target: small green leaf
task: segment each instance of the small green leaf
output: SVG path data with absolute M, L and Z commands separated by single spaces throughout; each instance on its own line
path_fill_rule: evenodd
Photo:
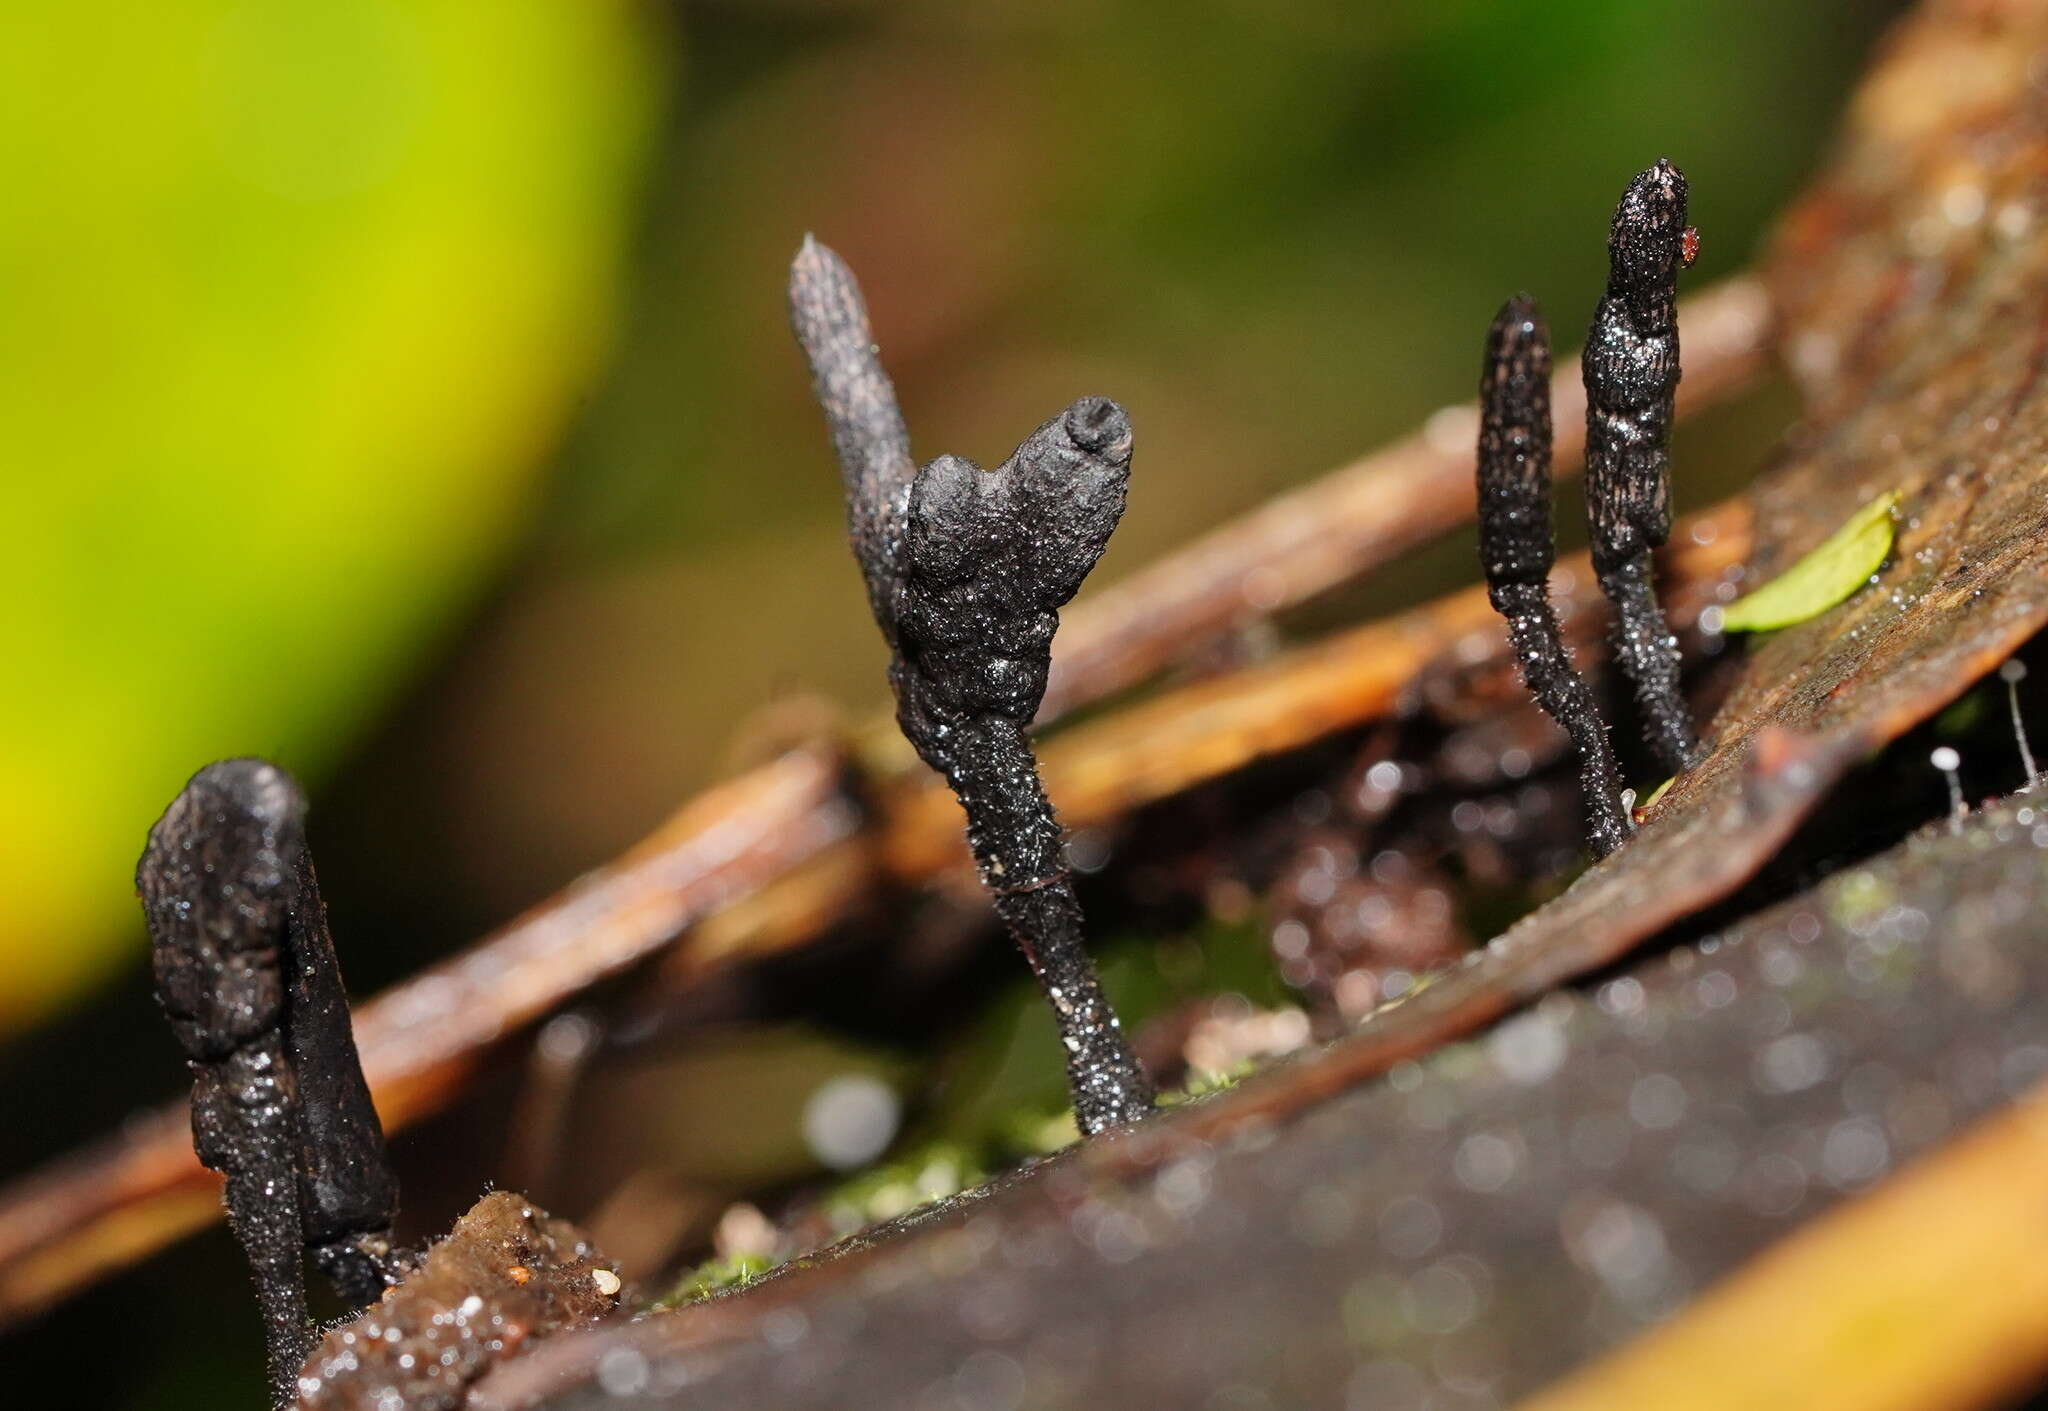
M 1729 605 L 1722 614 L 1722 631 L 1751 632 L 1777 629 L 1808 620 L 1849 597 L 1883 564 L 1894 540 L 1893 512 L 1901 496 L 1892 490 L 1866 504 L 1834 534 L 1780 576 Z

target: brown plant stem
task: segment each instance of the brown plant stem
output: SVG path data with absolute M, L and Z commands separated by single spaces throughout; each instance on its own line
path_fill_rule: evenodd
M 466 949 L 358 1007 L 355 1031 L 386 1131 L 398 1131 L 454 1100 L 491 1048 L 540 1016 L 690 932 L 666 965 L 688 984 L 742 961 L 802 944 L 883 877 L 924 881 L 964 863 L 958 804 L 942 789 L 898 773 L 874 784 L 887 824 L 865 829 L 839 786 L 844 757 L 829 748 L 796 751 L 698 795 L 635 847 Z M 1152 675 L 1196 642 L 1352 579 L 1472 516 L 1471 449 L 1478 414 L 1471 403 L 1441 410 L 1423 430 L 1268 503 L 1067 610 L 1040 723 Z M 1473 633 L 1499 634 L 1482 590 L 1474 589 L 1405 615 L 1118 712 L 1046 747 L 1046 786 L 1071 826 L 1081 826 L 1384 712 L 1417 668 Z M 183 1102 L 139 1115 L 106 1137 L 0 1189 L 0 1328 L 20 1321 L 218 1219 L 218 1185 L 193 1157 Z M 1689 368 L 1677 404 L 1681 418 L 1746 390 L 1763 371 L 1770 310 L 1759 280 L 1745 274 L 1684 301 Z M 1677 579 L 1716 578 L 1748 551 L 1748 513 L 1726 506 L 1695 521 L 1709 540 L 1700 547 L 1680 533 L 1672 570 Z M 1559 474 L 1574 473 L 1582 436 L 1578 382 L 1569 363 L 1558 380 Z M 1570 596 L 1584 615 L 1596 611 L 1588 570 L 1578 561 Z

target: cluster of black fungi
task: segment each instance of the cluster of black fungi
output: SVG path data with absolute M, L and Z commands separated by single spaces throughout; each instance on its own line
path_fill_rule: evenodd
M 904 735 L 960 798 L 980 876 L 1057 1017 L 1079 1129 L 1088 1136 L 1138 1120 L 1153 1108 L 1154 1088 L 1126 1041 L 1089 956 L 1056 816 L 1042 788 L 1028 729 L 1044 696 L 1058 614 L 1098 560 L 1124 509 L 1132 446 L 1131 421 L 1114 400 L 1085 396 L 1039 427 L 993 470 L 947 455 L 918 466 L 855 279 L 836 253 L 808 239 L 791 267 L 789 307 L 843 475 L 851 543 L 891 657 L 889 675 Z M 257 1283 L 273 1396 L 288 1405 L 312 1341 L 302 1267 L 308 1255 L 352 1308 L 372 1301 L 417 1259 L 391 1240 L 398 1191 L 352 1037 L 345 995 L 305 837 L 303 794 L 284 770 L 259 759 L 217 762 L 196 774 L 153 828 L 138 871 L 160 1002 L 190 1063 L 194 1144 L 201 1161 L 226 1176 L 224 1201 Z M 1677 683 L 1677 648 L 1653 594 L 1651 556 L 1669 534 L 1668 436 L 1679 369 L 1675 282 L 1694 250 L 1682 173 L 1662 161 L 1635 178 L 1612 218 L 1609 280 L 1585 346 L 1587 493 L 1597 579 L 1615 607 L 1614 657 L 1632 682 L 1652 747 L 1675 773 L 1693 763 L 1698 748 Z M 1504 304 L 1487 337 L 1477 469 L 1482 567 L 1532 694 L 1571 736 L 1580 760 L 1592 849 L 1604 856 L 1630 832 L 1614 756 L 1590 690 L 1571 663 L 1546 586 L 1553 560 L 1549 339 L 1535 304 L 1519 296 Z

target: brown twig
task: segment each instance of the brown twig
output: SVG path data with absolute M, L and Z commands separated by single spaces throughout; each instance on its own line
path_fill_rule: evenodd
M 1061 734 L 1042 751 L 1045 783 L 1071 827 L 1094 827 L 1265 758 L 1289 752 L 1390 713 L 1420 672 L 1445 661 L 1476 667 L 1510 660 L 1506 637 L 1483 588 L 1475 586 L 1389 620 L 1363 625 L 1232 674 L 1184 686 Z M 877 828 L 821 854 L 705 924 L 667 959 L 667 973 L 686 986 L 736 957 L 771 954 L 800 944 L 872 889 L 877 870 L 898 885 L 922 885 L 965 868 L 957 804 L 937 785 L 908 782 L 879 794 Z M 1688 625 L 1750 549 L 1748 509 L 1733 501 L 1684 521 L 1666 560 L 1676 621 Z M 1585 554 L 1564 560 L 1555 582 L 1560 610 L 1580 648 L 1597 653 L 1603 605 Z
M 694 928 L 670 968 L 691 978 L 802 943 L 884 875 L 920 883 L 965 860 L 957 805 L 936 783 L 881 781 L 885 826 L 863 832 L 838 785 L 841 760 L 820 749 L 790 755 L 701 795 L 633 849 L 467 950 L 359 1007 L 355 1029 L 383 1122 L 393 1131 L 447 1103 L 495 1042 Z M 1150 676 L 1193 644 L 1353 579 L 1472 515 L 1471 448 L 1478 412 L 1469 404 L 1439 411 L 1422 431 L 1272 502 L 1067 611 L 1040 723 Z M 1386 711 L 1418 667 L 1470 640 L 1481 658 L 1502 646 L 1483 592 L 1475 589 L 1228 677 L 1187 687 L 1051 742 L 1045 753 L 1046 784 L 1071 825 L 1084 826 Z M 0 1190 L 0 1327 L 20 1320 L 202 1226 L 219 1213 L 214 1178 L 193 1159 L 183 1104 L 136 1118 L 117 1133 Z M 1754 278 L 1728 280 L 1687 303 L 1688 365 L 1678 408 L 1683 416 L 1745 389 L 1762 370 L 1768 307 Z M 1703 519 L 1710 541 L 1703 549 L 1681 534 L 1673 574 L 1693 581 L 1739 560 L 1748 543 L 1746 513 L 1725 509 Z M 1569 366 L 1559 380 L 1560 472 L 1581 452 Z M 1573 596 L 1590 608 L 1591 576 L 1575 567 Z
M 357 1011 L 357 1036 L 387 1130 L 396 1130 L 446 1102 L 493 1043 L 704 917 L 668 967 L 690 984 L 724 967 L 800 945 L 883 880 L 920 885 L 968 864 L 957 803 L 936 780 L 902 783 L 879 793 L 873 826 L 857 833 L 828 756 L 800 752 L 702 797 L 636 850 L 467 952 L 388 991 Z M 1483 589 L 1474 587 L 1384 622 L 1369 624 L 1226 677 L 1191 684 L 1062 735 L 1044 753 L 1046 785 L 1073 826 L 1090 826 L 1389 712 L 1418 672 L 1441 660 L 1473 665 L 1507 659 L 1506 642 Z M 169 1110 L 0 1194 L 0 1323 L 17 1319 L 203 1223 L 213 1210 L 212 1178 L 193 1160 L 180 1109 Z M 1686 523 L 1668 562 L 1684 621 L 1748 551 L 1748 511 L 1728 504 Z M 1566 561 L 1558 578 L 1560 604 L 1587 639 L 1600 603 L 1584 556 Z
M 1437 411 L 1418 432 L 1252 511 L 1101 592 L 1079 601 L 1066 613 L 1039 724 L 1150 677 L 1185 652 L 1244 623 L 1311 599 L 1473 518 L 1472 448 L 1478 431 L 1478 408 L 1466 403 Z M 1771 322 L 1769 303 L 1759 280 L 1733 277 L 1680 304 L 1686 336 L 1686 363 L 1677 414 L 1688 417 L 1751 386 L 1764 368 Z M 1556 472 L 1561 479 L 1578 473 L 1584 448 L 1585 397 L 1578 359 L 1558 367 L 1554 402 Z
M 697 920 L 852 833 L 857 817 L 839 790 L 839 760 L 820 750 L 792 754 L 698 798 L 642 843 L 464 953 L 427 970 L 357 1008 L 354 1030 L 385 1128 L 395 1131 L 446 1102 L 495 1043 L 598 980 L 634 964 Z M 0 1198 L 0 1324 L 19 1318 L 144 1255 L 218 1214 L 216 1179 L 197 1163 L 180 1103 L 11 1187 Z

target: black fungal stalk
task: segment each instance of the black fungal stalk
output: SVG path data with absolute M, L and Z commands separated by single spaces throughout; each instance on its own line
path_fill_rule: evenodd
M 277 1405 L 289 1405 L 314 1333 L 307 1316 L 302 1260 L 308 1253 L 351 1307 L 373 1301 L 410 1263 L 390 1239 L 398 1192 L 352 1035 L 346 1000 L 303 830 L 304 798 L 287 773 L 260 760 L 237 759 L 211 765 L 194 776 L 152 829 L 136 875 L 152 943 L 157 995 L 193 1071 L 192 1124 L 196 1154 L 205 1165 L 224 1174 L 227 1216 L 250 1264 L 265 1325 L 269 1376 Z
M 1614 655 L 1634 688 L 1650 742 L 1663 764 L 1675 774 L 1695 763 L 1700 750 L 1680 691 L 1678 646 L 1655 597 L 1652 554 L 1667 541 L 1671 522 L 1668 443 L 1680 366 L 1676 290 L 1678 272 L 1691 263 L 1697 236 L 1686 224 L 1687 182 L 1678 168 L 1663 160 L 1634 178 L 1613 215 L 1609 241 L 1610 275 L 1582 356 L 1587 398 L 1586 490 L 1595 574 L 1616 611 Z
M 1572 664 L 1549 593 L 1548 576 L 1555 556 L 1551 506 L 1551 362 L 1548 333 L 1533 300 L 1517 295 L 1502 306 L 1489 331 L 1481 383 L 1481 419 L 1477 464 L 1480 554 L 1490 600 L 1507 622 L 1511 642 L 1527 686 L 1543 710 L 1568 733 L 1577 752 L 1591 845 L 1597 857 L 1611 853 L 1628 838 L 1631 826 L 1621 803 L 1620 774 L 1591 690 Z
M 1027 730 L 1045 691 L 1057 614 L 1098 560 L 1123 510 L 1133 433 L 1124 410 L 1104 397 L 1083 398 L 1033 432 L 1003 464 L 989 471 L 948 455 L 917 469 L 891 383 L 880 363 L 856 281 L 836 253 L 808 238 L 792 265 L 789 295 L 793 328 L 809 362 L 844 478 L 851 540 L 875 617 L 892 651 L 890 674 L 902 730 L 924 760 L 945 776 L 968 816 L 968 841 L 1001 920 L 1023 951 L 1055 1012 L 1064 1047 L 1077 1122 L 1084 1135 L 1133 1121 L 1149 1112 L 1155 1092 L 1120 1031 L 1085 946 L 1081 912 L 1065 866 L 1059 825 L 1041 785 Z

